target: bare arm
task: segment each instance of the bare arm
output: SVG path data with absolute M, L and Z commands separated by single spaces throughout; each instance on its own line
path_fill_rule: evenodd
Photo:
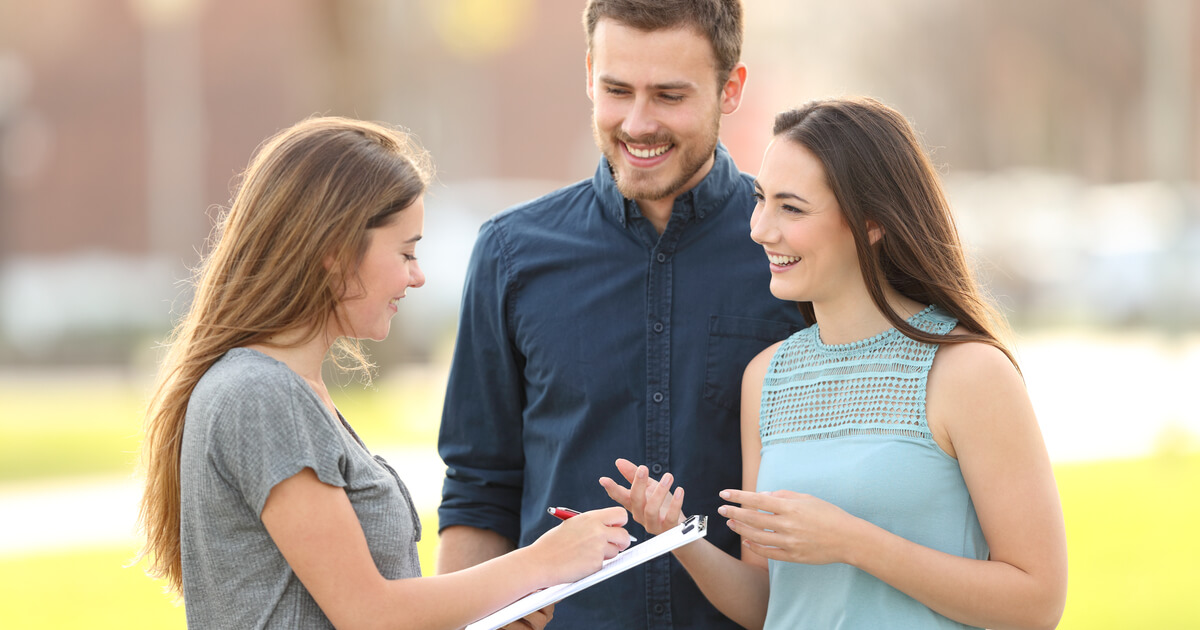
M 535 590 L 561 582 L 573 580 L 600 569 L 602 562 L 628 545 L 628 533 L 624 531 L 625 511 L 617 507 L 586 513 L 561 524 L 527 547 L 449 575 L 395 580 L 385 579 L 375 566 L 356 515 L 343 489 L 322 483 L 309 468 L 274 486 L 262 511 L 262 521 L 286 560 L 326 615 L 338 628 L 460 628 Z
M 514 542 L 498 533 L 490 530 L 466 526 L 450 526 L 440 532 L 437 565 L 438 574 L 451 573 L 477 565 L 515 550 L 516 546 Z
M 516 546 L 512 540 L 490 530 L 465 526 L 452 526 L 442 530 L 439 535 L 440 540 L 437 564 L 437 574 L 445 574 L 472 567 L 515 550 Z M 553 617 L 554 606 L 551 605 L 505 627 L 509 630 L 540 629 L 545 627 Z
M 769 584 L 766 559 L 753 553 L 743 553 L 740 559 L 729 555 L 706 540 L 701 539 L 672 551 L 707 599 L 726 616 L 746 628 L 761 628 L 765 621 L 769 591 Z M 610 496 L 630 511 L 631 515 L 651 533 L 656 534 L 682 521 L 683 488 L 676 488 L 672 494 L 670 487 L 674 480 L 669 472 L 658 482 L 650 480 L 645 466 L 636 466 L 625 460 L 617 460 L 618 469 L 630 484 L 628 490 L 606 477 L 599 480 Z M 761 445 L 758 429 L 759 406 L 762 384 L 770 359 L 780 344 L 775 344 L 758 355 L 745 370 L 742 387 L 741 431 L 743 463 L 743 488 L 752 491 L 756 487 Z
M 908 541 L 814 497 L 786 491 L 767 493 L 731 492 L 729 499 L 743 506 L 720 508 L 732 519 L 731 526 L 748 540 L 751 549 L 764 557 L 811 564 L 845 562 L 866 571 L 945 616 L 970 625 L 993 628 L 1054 628 L 1062 615 L 1066 591 L 1066 544 L 1060 504 L 1048 457 L 1025 388 L 1014 368 L 999 351 L 983 344 L 961 344 L 940 348 L 929 382 L 928 411 L 931 431 L 947 453 L 957 458 L 991 552 L 989 560 L 977 560 L 946 554 Z
M 944 575 L 942 584 L 925 584 L 923 579 L 910 579 L 912 596 L 944 614 L 986 627 L 1053 628 L 1059 623 L 1065 602 L 1067 579 L 1066 541 L 1060 500 L 1046 448 L 1025 385 L 1016 370 L 1003 354 L 989 345 L 975 343 L 944 346 L 939 351 L 930 375 L 928 412 L 931 428 L 944 430 L 947 452 L 957 458 L 991 552 L 990 561 L 954 561 L 957 571 Z

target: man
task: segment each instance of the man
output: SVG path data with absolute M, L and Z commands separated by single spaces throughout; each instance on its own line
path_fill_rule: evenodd
M 481 227 L 466 279 L 459 329 L 438 446 L 448 468 L 439 515 L 441 534 L 439 572 L 458 570 L 526 544 L 558 522 L 546 513 L 550 505 L 588 510 L 613 504 L 596 480 L 614 473 L 619 456 L 648 465 L 654 478 L 668 471 L 688 490 L 687 513 L 715 515 L 719 489 L 741 486 L 738 408 L 742 370 L 757 352 L 803 326 L 798 309 L 769 295 L 769 268 L 761 249 L 749 237 L 749 219 L 754 206 L 751 178 L 739 172 L 718 139 L 720 117 L 738 109 L 747 72 L 739 60 L 742 33 L 740 0 L 589 0 L 584 16 L 588 42 L 587 70 L 595 139 L 604 156 L 593 177 L 498 214 Z M 554 610 L 555 625 L 568 628 L 653 628 L 736 627 L 712 608 L 669 554 L 562 601 Z M 724 526 L 711 528 L 708 538 L 731 552 L 739 542 Z M 646 534 L 631 522 L 629 531 L 640 539 Z

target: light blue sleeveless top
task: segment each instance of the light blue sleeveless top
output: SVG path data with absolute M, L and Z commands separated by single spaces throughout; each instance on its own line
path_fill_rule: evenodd
M 926 382 L 938 346 L 912 340 L 893 328 L 869 339 L 842 345 L 827 345 L 821 342 L 816 324 L 789 337 L 774 355 L 764 380 L 760 412 L 761 458 L 757 491 L 788 490 L 813 495 L 915 543 L 962 557 L 986 559 L 990 553 L 957 462 L 935 443 L 926 421 Z M 766 628 L 786 629 L 915 628 L 965 628 L 865 572 L 846 564 L 812 565 L 769 560 L 770 592 Z M 945 334 L 956 326 L 956 320 L 932 305 L 908 320 L 911 325 L 930 333 Z

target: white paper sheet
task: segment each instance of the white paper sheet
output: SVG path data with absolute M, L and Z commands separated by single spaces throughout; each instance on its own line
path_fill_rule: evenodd
M 494 630 L 600 582 L 706 535 L 706 517 L 694 515 L 672 529 L 630 547 L 605 563 L 601 569 L 575 582 L 556 585 L 533 593 L 468 626 L 465 630 Z

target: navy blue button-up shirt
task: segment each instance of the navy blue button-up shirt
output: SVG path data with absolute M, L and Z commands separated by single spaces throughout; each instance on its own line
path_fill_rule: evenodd
M 620 457 L 646 464 L 656 478 L 669 471 L 686 490 L 685 513 L 716 516 L 719 489 L 741 486 L 739 407 L 742 371 L 754 354 L 804 326 L 796 305 L 776 299 L 769 292 L 769 267 L 762 248 L 748 237 L 753 202 L 751 178 L 739 172 L 723 146 L 718 146 L 713 167 L 699 185 L 677 198 L 669 222 L 661 235 L 617 189 L 605 159 L 592 177 L 496 215 L 481 227 L 466 277 L 458 333 L 438 446 L 447 467 L 438 527 L 463 525 L 493 530 L 525 546 L 558 522 L 545 511 L 549 505 L 587 510 L 614 505 L 597 481 L 603 475 L 620 479 L 613 462 Z M 737 627 L 709 604 L 677 562 L 669 554 L 570 597 L 557 605 L 553 625 L 566 628 L 664 628 Z M 729 553 L 738 554 L 737 537 L 717 520 L 706 537 Z M 648 535 L 631 520 L 629 531 L 642 540 Z

